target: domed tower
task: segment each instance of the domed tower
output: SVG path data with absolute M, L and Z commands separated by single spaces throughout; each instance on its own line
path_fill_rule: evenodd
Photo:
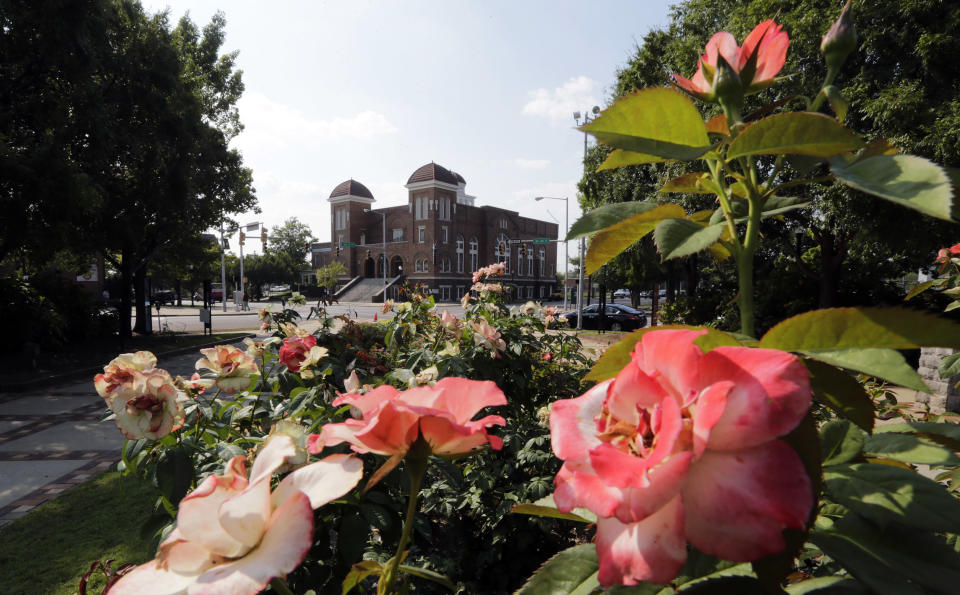
M 409 211 L 413 220 L 411 242 L 414 254 L 414 273 L 433 273 L 439 264 L 447 258 L 445 252 L 449 247 L 452 236 L 451 228 L 456 208 L 459 181 L 454 173 L 441 165 L 431 162 L 420 167 L 411 174 L 405 187 L 409 190 Z
M 328 199 L 331 209 L 331 246 L 336 256 L 338 246 L 340 250 L 339 260 L 344 263 L 351 278 L 357 275 L 357 245 L 364 243 L 359 236 L 358 226 L 351 223 L 360 224 L 365 218 L 364 209 L 370 209 L 375 200 L 369 189 L 361 183 L 350 179 L 335 186 Z

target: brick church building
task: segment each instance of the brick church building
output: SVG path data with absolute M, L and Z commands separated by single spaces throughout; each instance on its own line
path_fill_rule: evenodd
M 435 163 L 429 163 L 415 170 L 407 180 L 408 204 L 401 206 L 373 209 L 374 196 L 362 183 L 351 179 L 335 186 L 328 200 L 331 210 L 331 242 L 312 244 L 312 264 L 316 269 L 338 259 L 348 271 L 339 280 L 338 286 L 348 288 L 365 280 L 372 286 L 377 278 L 382 289 L 385 263 L 387 284 L 395 287 L 404 280 L 425 285 L 438 301 L 459 301 L 472 284 L 472 271 L 495 262 L 506 262 L 508 272 L 504 280 L 516 287 L 515 299 L 543 299 L 559 289 L 556 276 L 558 224 L 519 216 L 518 212 L 496 207 L 474 205 L 475 197 L 466 194 L 464 177 Z M 382 302 L 382 293 L 371 298 Z M 384 230 L 387 238 L 384 255 Z

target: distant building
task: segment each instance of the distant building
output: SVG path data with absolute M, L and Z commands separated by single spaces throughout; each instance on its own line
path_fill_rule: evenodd
M 458 301 L 472 284 L 472 272 L 483 266 L 505 261 L 508 272 L 504 280 L 516 287 L 518 300 L 547 298 L 556 288 L 558 224 L 519 216 L 518 212 L 491 206 L 475 207 L 475 197 L 465 193 L 466 182 L 462 176 L 434 163 L 428 163 L 413 172 L 406 184 L 409 194 L 408 205 L 373 210 L 374 196 L 361 182 L 350 179 L 336 186 L 328 199 L 331 209 L 331 242 L 312 244 L 312 262 L 315 269 L 339 259 L 348 271 L 340 280 L 341 285 L 355 278 L 382 278 L 384 263 L 388 263 L 387 276 L 390 281 L 402 275 L 411 282 L 424 284 L 439 301 Z M 383 252 L 384 215 L 386 231 L 386 256 Z

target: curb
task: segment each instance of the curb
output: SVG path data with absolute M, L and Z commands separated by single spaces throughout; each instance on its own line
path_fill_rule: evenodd
M 7 383 L 0 385 L 0 394 L 4 393 L 35 390 L 64 382 L 80 379 L 87 377 L 91 378 L 103 370 L 103 366 L 95 366 L 52 375 L 47 375 L 25 381 Z M 257 335 L 248 333 L 237 337 L 188 347 L 184 347 L 155 354 L 159 358 L 179 355 L 223 344 L 228 344 L 241 341 L 245 338 L 253 338 Z

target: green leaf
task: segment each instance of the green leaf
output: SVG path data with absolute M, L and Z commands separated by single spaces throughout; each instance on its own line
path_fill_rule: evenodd
M 842 94 L 839 88 L 833 85 L 829 85 L 823 89 L 826 97 L 830 104 L 832 109 L 836 115 L 838 121 L 843 121 L 849 108 L 849 104 Z
M 565 595 L 575 593 L 585 595 L 600 586 L 597 579 L 598 565 L 596 551 L 594 544 L 582 544 L 559 552 L 542 565 L 514 595 Z
M 843 158 L 830 159 L 832 173 L 843 183 L 853 188 L 891 201 L 940 219 L 953 220 L 953 192 L 950 178 L 945 170 L 927 159 L 910 155 L 879 155 L 849 163 Z
M 566 239 L 571 240 L 588 236 L 598 231 L 608 228 L 634 216 L 654 209 L 661 205 L 648 201 L 632 201 L 601 206 L 586 213 L 572 225 Z
M 835 367 L 810 359 L 804 359 L 803 363 L 809 371 L 812 390 L 817 400 L 868 432 L 873 431 L 874 421 L 874 403 L 860 383 L 849 374 Z
M 881 531 L 856 515 L 849 515 L 836 523 L 828 530 L 814 532 L 810 537 L 813 543 L 876 593 L 921 594 L 929 592 L 924 587 L 943 593 L 955 592 L 956 585 L 960 583 L 960 557 L 948 547 L 942 539 L 936 536 L 891 526 Z
M 830 157 L 861 148 L 864 144 L 857 134 L 841 125 L 837 120 L 822 114 L 806 112 L 788 112 L 767 117 L 752 124 L 743 129 L 730 145 L 727 155 L 727 159 L 760 154 L 796 154 L 817 157 Z
M 930 392 L 923 379 L 912 366 L 908 364 L 902 354 L 892 349 L 847 349 L 835 351 L 807 351 L 801 352 L 806 356 L 829 363 L 835 366 L 851 369 L 872 376 L 885 379 L 895 384 L 923 392 Z
M 620 167 L 648 164 L 674 160 L 645 154 L 617 149 L 610 153 L 602 164 L 598 166 L 596 171 L 602 171 L 616 169 Z
M 875 433 L 915 433 L 931 441 L 948 447 L 954 450 L 960 450 L 960 424 L 913 421 L 885 424 L 877 428 Z
M 793 351 L 809 351 L 876 348 L 899 349 L 912 349 L 922 347 L 945 347 L 960 348 L 960 324 L 953 321 L 923 312 L 901 308 L 881 307 L 858 307 L 816 310 L 792 317 L 776 325 L 765 334 L 759 343 L 761 347 Z
M 845 576 L 825 576 L 805 580 L 786 586 L 785 591 L 790 595 L 806 595 L 810 594 L 821 595 L 841 595 L 865 593 L 864 589 L 857 581 Z
M 935 465 L 949 465 L 954 466 L 960 464 L 960 458 L 948 449 L 933 443 L 915 434 L 905 434 L 888 432 L 875 434 L 867 439 L 863 450 L 867 453 L 908 463 Z
M 401 571 L 442 585 L 448 588 L 452 591 L 456 591 L 456 586 L 449 578 L 444 575 L 429 569 L 411 566 L 404 564 L 400 564 L 398 567 Z
M 683 325 L 664 325 L 655 327 L 650 327 L 636 330 L 627 335 L 617 343 L 607 348 L 584 379 L 600 382 L 615 377 L 631 360 L 631 355 L 636 345 L 642 338 L 644 334 L 657 330 L 682 329 L 706 331 L 707 333 L 697 338 L 694 343 L 705 352 L 720 346 L 741 346 L 739 342 L 728 333 L 711 328 Z
M 683 193 L 706 194 L 713 194 L 714 192 L 703 185 L 703 180 L 710 180 L 709 174 L 702 172 L 691 172 L 670 180 L 658 191 L 661 193 Z
M 940 366 L 938 368 L 938 375 L 943 379 L 949 379 L 958 374 L 960 374 L 960 353 L 956 353 L 945 357 L 941 360 Z
M 824 469 L 825 486 L 833 500 L 883 527 L 893 522 L 912 527 L 933 531 L 957 531 L 960 527 L 960 502 L 948 493 L 943 486 L 915 472 L 890 465 L 865 463 L 833 466 Z
M 370 576 L 377 576 L 383 573 L 383 568 L 380 562 L 373 560 L 368 560 L 354 564 L 342 583 L 341 595 L 346 595 L 364 579 Z
M 726 228 L 725 224 L 719 224 L 708 226 L 704 226 L 686 219 L 671 218 L 664 220 L 657 225 L 654 234 L 654 241 L 664 261 L 690 255 L 707 249 L 718 240 Z
M 762 207 L 761 219 L 779 215 L 794 210 L 809 207 L 811 203 L 802 198 L 794 197 L 790 197 L 772 196 L 765 200 Z M 748 204 L 746 200 L 742 199 L 734 199 L 731 203 L 731 208 L 735 223 L 745 223 L 748 219 Z M 716 224 L 726 221 L 722 209 L 718 208 L 714 212 L 710 220 L 710 224 Z
M 592 274 L 605 264 L 638 241 L 653 230 L 663 219 L 673 217 L 686 215 L 681 206 L 673 204 L 665 204 L 633 216 L 596 233 L 591 240 L 586 256 L 585 269 L 588 274 Z
M 164 451 L 157 462 L 156 476 L 157 484 L 161 494 L 176 507 L 188 492 L 194 480 L 194 467 L 191 459 L 184 449 L 178 448 Z
M 942 280 L 935 279 L 933 280 L 927 281 L 916 285 L 910 290 L 904 299 L 905 301 L 909 300 L 930 288 L 938 284 L 942 284 Z
M 515 505 L 509 511 L 515 514 L 525 514 L 535 516 L 542 516 L 561 519 L 571 520 L 584 523 L 597 523 L 597 516 L 586 508 L 577 508 L 570 512 L 565 513 L 558 510 L 551 494 L 532 503 L 523 503 Z
M 665 87 L 656 87 L 640 90 L 617 101 L 594 120 L 579 129 L 593 135 L 600 141 L 619 149 L 658 157 L 689 160 L 699 158 L 711 148 L 705 125 L 695 105 L 686 95 Z
M 845 463 L 857 457 L 860 453 L 866 440 L 866 434 L 860 429 L 846 420 L 836 420 L 827 423 L 820 430 L 822 460 L 824 466 Z

